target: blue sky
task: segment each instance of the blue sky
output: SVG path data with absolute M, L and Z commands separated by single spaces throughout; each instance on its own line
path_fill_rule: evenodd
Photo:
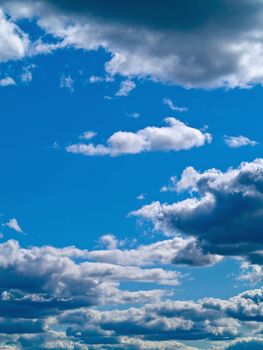
M 93 5 L 88 2 L 43 1 L 0 2 L 0 86 L 1 116 L 0 144 L 2 167 L 0 175 L 1 215 L 0 270 L 0 343 L 2 349 L 54 349 L 82 350 L 87 349 L 236 350 L 259 349 L 263 346 L 262 329 L 262 259 L 263 192 L 262 127 L 262 44 L 260 40 L 263 8 L 261 1 L 216 1 L 212 7 L 208 2 L 178 1 L 157 3 L 146 1 L 138 7 L 137 1 L 115 2 L 110 5 L 102 0 Z

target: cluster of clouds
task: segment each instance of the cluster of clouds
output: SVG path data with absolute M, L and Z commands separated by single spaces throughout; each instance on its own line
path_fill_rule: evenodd
M 100 240 L 107 243 L 108 250 L 94 251 L 82 250 L 72 246 L 59 249 L 51 246 L 24 248 L 20 247 L 17 241 L 11 240 L 0 244 L 0 342 L 3 349 L 66 349 L 70 350 L 99 349 L 161 349 L 196 350 L 196 348 L 182 344 L 181 341 L 196 341 L 200 340 L 227 341 L 239 340 L 231 343 L 226 349 L 241 349 L 248 344 L 263 344 L 259 337 L 262 330 L 261 323 L 263 319 L 263 289 L 249 290 L 229 299 L 204 298 L 197 301 L 185 300 L 173 300 L 171 291 L 164 289 L 146 289 L 131 291 L 121 288 L 121 283 L 129 281 L 170 285 L 175 286 L 178 282 L 179 274 L 172 270 L 166 270 L 149 265 L 166 265 L 170 263 L 178 251 L 189 244 L 190 239 L 177 238 L 145 246 L 141 246 L 136 249 L 123 251 L 123 257 L 115 237 L 107 234 Z M 241 334 L 247 337 L 249 331 L 255 338 L 240 340 Z M 249 329 L 244 332 L 245 325 Z
M 148 2 L 142 4 L 137 1 L 116 2 L 111 4 L 104 0 L 97 1 L 96 4 L 75 1 L 71 4 L 56 0 L 44 0 L 36 2 L 28 0 L 21 2 L 1 0 L 2 8 L 11 17 L 6 17 L 1 10 L 0 61 L 16 60 L 37 54 L 49 53 L 55 50 L 70 47 L 86 50 L 95 50 L 102 47 L 113 56 L 105 65 L 105 71 L 110 77 L 119 74 L 128 79 L 119 93 L 124 94 L 133 87 L 131 77 L 144 77 L 188 87 L 201 87 L 205 88 L 222 87 L 248 87 L 255 84 L 262 84 L 263 76 L 262 65 L 263 47 L 261 43 L 263 6 L 261 0 L 243 1 L 239 2 L 220 0 L 212 7 L 209 1 L 203 1 L 201 5 L 193 0 L 182 2 L 167 0 L 159 5 Z M 32 42 L 27 34 L 20 29 L 17 23 L 20 18 L 34 19 L 39 27 L 54 39 L 47 42 L 41 38 Z
M 27 349 L 100 349 L 123 349 L 198 350 L 186 342 L 195 342 L 197 347 L 199 341 L 217 342 L 223 350 L 248 350 L 262 347 L 263 295 L 262 288 L 247 291 L 227 299 L 207 297 L 199 300 L 175 300 L 173 293 L 184 276 L 175 270 L 173 265 L 206 266 L 216 264 L 229 255 L 242 259 L 243 280 L 255 279 L 262 275 L 262 241 L 261 237 L 263 189 L 263 159 L 257 159 L 252 162 L 245 162 L 224 172 L 212 168 L 201 173 L 190 167 L 186 168 L 178 182 L 174 178 L 168 190 L 179 192 L 189 192 L 191 197 L 172 204 L 153 203 L 131 213 L 153 222 L 155 229 L 173 237 L 149 244 L 127 249 L 124 241 L 119 241 L 112 233 L 100 237 L 99 245 L 106 248 L 88 251 L 74 247 L 57 248 L 49 246 L 22 248 L 17 241 L 10 240 L 0 245 L 0 342 L 4 349 L 14 350 Z M 20 227 L 15 218 L 4 224 L 18 232 Z M 130 291 L 125 285 L 128 281 L 139 287 Z M 95 136 L 89 133 L 82 136 L 88 138 Z
M 163 151 L 173 151 L 188 150 L 195 147 L 199 147 L 211 142 L 213 137 L 208 133 L 204 133 L 198 129 L 190 127 L 184 123 L 174 118 L 171 117 L 164 120 L 167 125 L 163 127 L 156 127 L 152 126 L 133 132 L 119 131 L 110 136 L 107 141 L 107 145 L 99 144 L 95 145 L 92 143 L 87 144 L 81 143 L 71 145 L 66 148 L 67 152 L 86 155 L 89 156 L 105 156 L 103 155 L 117 156 L 125 154 L 136 154 L 144 152 Z
M 0 348 L 7 350 L 34 349 L 64 349 L 73 350 L 96 349 L 124 349 L 197 350 L 180 342 L 204 340 L 226 342 L 225 350 L 252 350 L 262 349 L 263 289 L 250 290 L 229 299 L 206 298 L 196 301 L 174 301 L 170 287 L 176 288 L 183 276 L 168 265 L 208 266 L 217 263 L 227 256 L 243 259 L 241 280 L 258 282 L 262 280 L 263 270 L 262 208 L 263 204 L 263 159 L 258 159 L 252 162 L 244 162 L 239 167 L 225 171 L 210 169 L 200 173 L 190 166 L 184 171 L 179 181 L 174 181 L 168 189 L 179 193 L 186 192 L 188 198 L 171 204 L 153 202 L 130 214 L 151 222 L 156 230 L 161 231 L 170 238 L 132 249 L 124 249 L 114 236 L 106 235 L 99 240 L 107 249 L 88 251 L 70 247 L 59 249 L 50 246 L 23 248 L 14 239 L 0 245 Z M 192 88 L 239 87 L 246 88 L 263 82 L 262 0 L 219 1 L 211 5 L 209 0 L 198 2 L 191 0 L 181 2 L 169 0 L 155 5 L 147 1 L 110 2 L 101 0 L 95 2 L 47 0 L 33 1 L 2 1 L 0 12 L 0 62 L 15 61 L 41 54 L 47 54 L 59 49 L 74 48 L 88 51 L 102 48 L 112 56 L 105 64 L 105 75 L 109 81 L 118 74 L 124 77 L 116 96 L 127 96 L 136 86 L 134 79 L 145 78 Z M 180 151 L 202 146 L 212 141 L 210 134 L 189 126 L 174 118 L 165 118 L 166 125 L 161 127 L 148 126 L 135 132 L 119 131 L 110 136 L 105 144 L 79 143 L 68 146 L 66 151 L 91 156 L 133 154 L 157 151 Z M 41 37 L 34 41 L 20 26 L 21 19 L 33 20 L 44 32 L 49 41 L 44 41 Z M 249 145 L 255 146 L 257 142 L 239 134 L 239 136 L 225 136 L 226 145 L 233 148 Z M 61 76 L 60 87 L 74 91 L 74 82 L 71 76 Z M 187 112 L 186 108 L 177 106 L 167 97 L 163 102 L 174 112 Z M 5 76 L 0 79 L 0 87 L 16 85 L 14 78 Z M 19 233 L 24 233 L 15 218 L 4 224 Z M 21 76 L 22 81 L 31 81 L 32 70 L 25 68 Z M 122 286 L 129 281 L 135 283 L 139 289 L 130 291 Z M 92 140 L 96 133 L 89 131 L 80 136 L 84 140 Z M 94 76 L 89 82 L 101 81 Z

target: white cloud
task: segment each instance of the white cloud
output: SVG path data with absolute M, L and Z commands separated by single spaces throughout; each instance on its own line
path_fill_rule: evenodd
M 134 82 L 128 79 L 129 80 L 122 81 L 120 85 L 120 87 L 116 94 L 116 96 L 127 96 L 134 88 L 135 90 L 136 84 Z
M 10 60 L 22 59 L 26 56 L 30 43 L 28 37 L 15 23 L 10 20 L 9 21 L 0 7 L 0 61 L 3 62 Z
M 90 75 L 89 81 L 92 85 L 94 83 L 103 82 L 104 80 L 104 78 L 99 76 L 96 76 L 92 75 L 91 77 Z
M 189 110 L 185 107 L 179 107 L 174 104 L 172 100 L 168 98 L 164 98 L 163 101 L 163 103 L 167 105 L 171 110 L 178 112 L 185 112 Z
M 74 91 L 73 85 L 74 83 L 74 81 L 70 75 L 67 76 L 63 75 L 62 75 L 60 79 L 60 82 L 59 87 L 61 88 L 65 88 L 72 92 Z
M 123 265 L 148 266 L 164 264 L 164 265 L 175 264 L 197 266 L 212 265 L 222 260 L 222 256 L 206 254 L 197 246 L 195 238 L 184 238 L 177 236 L 176 238 L 161 241 L 146 245 L 140 245 L 139 247 L 132 249 L 119 249 L 114 241 L 111 245 L 111 249 L 103 250 L 94 250 L 86 254 L 88 258 L 95 261 Z
M 12 229 L 19 233 L 23 233 L 23 231 L 19 224 L 18 223 L 18 222 L 16 218 L 13 218 L 11 219 L 6 223 L 4 225 L 10 228 L 11 229 Z
M 0 80 L 0 86 L 3 87 L 16 85 L 16 83 L 13 78 L 9 77 L 6 77 Z
M 206 142 L 209 143 L 213 140 L 209 133 L 203 133 L 198 129 L 193 128 L 174 118 L 166 118 L 165 120 L 166 126 L 162 127 L 147 127 L 136 132 L 129 132 L 119 131 L 113 134 L 107 141 L 107 145 L 97 144 L 75 144 L 71 145 L 66 148 L 67 152 L 83 154 L 89 156 L 100 156 L 104 155 L 117 156 L 124 154 L 136 154 L 144 152 L 161 151 L 173 151 L 188 150 L 194 147 L 198 147 L 203 146 Z
M 136 197 L 138 200 L 144 200 L 145 198 L 145 194 L 141 194 Z
M 119 242 L 115 236 L 111 234 L 107 234 L 100 237 L 99 242 L 101 245 L 106 246 L 107 249 L 112 250 L 117 249 Z
M 35 67 L 36 66 L 32 64 L 32 65 L 27 66 L 23 67 L 23 70 L 20 76 L 20 77 L 22 81 L 22 82 L 27 83 L 31 82 L 33 78 L 32 71 Z
M 240 135 L 238 136 L 224 136 L 224 138 L 225 144 L 231 148 L 238 148 L 244 146 L 254 146 L 258 144 L 258 142 L 251 140 L 247 137 Z
M 93 75 L 89 77 L 88 81 L 92 84 L 96 83 L 109 82 L 113 82 L 114 80 L 115 79 L 111 76 L 105 75 L 107 76 L 99 76 Z
M 85 132 L 78 138 L 82 139 L 89 140 L 93 138 L 97 135 L 97 132 L 91 131 L 87 131 Z
M 127 116 L 131 117 L 135 119 L 139 118 L 140 117 L 140 113 L 136 112 L 131 112 L 133 113 L 127 113 Z

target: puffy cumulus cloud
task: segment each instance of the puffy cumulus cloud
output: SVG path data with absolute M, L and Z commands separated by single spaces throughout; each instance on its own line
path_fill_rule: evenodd
M 257 145 L 257 142 L 246 137 L 241 135 L 237 136 L 225 136 L 224 139 L 225 142 L 227 146 L 228 146 L 231 148 L 238 148 L 244 146 L 253 146 Z
M 216 169 L 211 169 L 204 172 L 200 173 L 191 167 L 185 169 L 180 180 L 174 185 L 177 191 L 187 191 L 191 194 L 191 198 L 184 199 L 173 204 L 163 204 L 156 202 L 145 206 L 138 210 L 133 212 L 132 214 L 151 221 L 157 229 L 169 234 L 174 234 L 178 233 L 195 236 L 203 250 L 212 254 L 217 254 L 238 256 L 243 255 L 249 257 L 252 252 L 254 260 L 258 250 L 262 249 L 263 239 L 261 230 L 263 222 L 262 208 L 263 204 L 263 159 L 257 159 L 252 162 L 243 162 L 239 167 L 222 172 Z
M 66 311 L 58 317 L 58 321 L 61 326 L 66 326 L 68 335 L 89 344 L 99 343 L 104 344 L 117 344 L 122 343 L 124 338 L 127 344 L 136 342 L 134 338 L 139 339 L 138 347 L 149 344 L 149 348 L 155 343 L 157 349 L 167 346 L 173 346 L 169 341 L 192 340 L 200 340 L 204 339 L 225 341 L 235 339 L 240 339 L 242 333 L 245 334 L 249 332 L 249 329 L 245 330 L 247 324 L 253 323 L 254 330 L 260 329 L 263 313 L 262 305 L 263 307 L 262 289 L 250 290 L 229 299 L 206 298 L 195 301 L 186 300 L 182 301 L 167 300 L 162 302 L 147 304 L 141 308 L 134 307 L 122 310 L 118 310 L 114 309 L 110 311 L 90 309 L 86 309 Z M 175 343 L 174 346 L 180 346 Z
M 107 263 L 99 263 L 87 261 L 86 257 L 88 253 L 72 247 L 60 250 L 50 247 L 24 249 L 19 246 L 18 242 L 10 240 L 0 245 L 0 252 L 1 288 L 26 291 L 33 294 L 38 293 L 42 293 L 46 296 L 57 298 L 62 301 L 74 301 L 78 303 L 90 305 L 99 303 L 103 301 L 103 296 L 110 298 L 111 293 L 117 292 L 115 283 L 122 281 L 133 281 L 150 282 L 171 285 L 177 285 L 180 274 L 174 271 L 165 270 L 161 268 L 144 269 L 134 266 L 125 266 Z M 108 293 L 103 292 L 107 285 Z
M 30 42 L 27 34 L 22 31 L 14 22 L 7 18 L 2 9 L 0 7 L 0 62 L 5 62 L 9 60 L 15 60 L 24 58 L 28 51 Z M 11 81 L 11 78 L 6 78 L 5 80 L 1 80 L 3 86 L 10 85 Z M 6 83 L 6 85 L 3 84 Z
M 84 306 L 125 303 L 143 303 L 155 300 L 159 300 L 167 293 L 158 289 L 131 291 L 120 289 L 120 282 L 134 281 L 164 285 L 177 285 L 181 275 L 175 271 L 165 270 L 161 268 L 141 268 L 137 266 L 123 266 L 115 264 L 91 262 L 87 261 L 90 252 L 72 247 L 58 249 L 51 247 L 33 247 L 29 249 L 21 248 L 16 241 L 8 241 L 0 245 L 0 282 L 1 286 L 0 303 L 0 317 L 40 318 L 56 314 L 62 310 L 72 309 Z
M 113 246 L 111 241 L 109 242 L 111 245 L 110 249 L 104 250 L 95 250 L 91 251 L 87 254 L 88 258 L 100 262 L 122 265 L 149 266 L 157 264 L 178 264 L 194 266 L 199 266 L 212 265 L 223 259 L 220 255 L 208 254 L 202 251 L 194 238 L 183 238 L 179 236 L 171 239 L 160 241 L 147 245 L 141 245 L 133 249 L 117 249 L 117 246 Z
M 210 0 L 204 0 L 201 4 L 193 0 L 181 1 L 166 0 L 161 3 L 146 1 L 142 4 L 139 0 L 126 2 L 99 0 L 95 5 L 91 2 L 75 1 L 44 0 L 36 2 L 30 1 L 17 2 L 4 0 L 4 6 L 14 18 L 21 17 L 31 18 L 35 15 L 39 17 L 38 24 L 48 33 L 63 42 L 64 46 L 71 46 L 88 50 L 93 50 L 101 47 L 112 54 L 112 58 L 106 64 L 105 68 L 107 73 L 111 75 L 120 74 L 129 78 L 136 77 L 149 77 L 155 80 L 172 83 L 188 87 L 246 87 L 256 84 L 262 84 L 263 76 L 262 64 L 263 48 L 261 40 L 262 32 L 262 18 L 263 6 L 261 0 L 249 0 L 234 1 L 218 0 L 212 6 Z M 47 45 L 45 49 L 52 50 L 58 48 Z
M 211 135 L 208 133 L 204 133 L 197 129 L 188 126 L 182 122 L 174 118 L 166 118 L 165 122 L 168 126 L 160 127 L 156 127 L 152 126 L 133 132 L 118 131 L 111 136 L 107 141 L 107 145 L 97 144 L 72 144 L 66 148 L 67 152 L 87 155 L 88 156 L 102 156 L 104 155 L 117 156 L 125 154 L 136 154 L 144 152 L 163 151 L 173 151 L 188 150 L 194 147 L 198 147 L 203 146 L 206 142 L 210 143 L 212 139 Z
M 3 87 L 12 86 L 16 85 L 16 83 L 13 78 L 9 77 L 6 77 L 0 80 L 0 86 Z
M 60 349 L 67 350 L 87 350 L 87 346 L 75 340 L 70 339 L 63 331 L 48 330 L 44 333 L 15 335 L 9 336 L 1 334 L 0 339 L 1 349 L 6 350 L 25 350 L 23 349 L 32 350 L 36 349 L 41 350 L 56 350 Z
M 145 260 L 141 264 L 166 264 L 184 247 L 195 240 L 188 238 L 185 243 L 181 237 L 138 248 L 138 253 L 126 250 L 127 260 L 122 266 L 117 258 L 114 262 L 113 255 L 120 250 L 116 248 L 107 250 L 113 256 L 106 258 L 112 263 L 98 263 L 90 262 L 92 252 L 71 247 L 60 249 L 48 246 L 41 247 L 21 248 L 16 241 L 8 241 L 0 245 L 0 344 L 6 344 L 13 349 L 54 349 L 83 350 L 87 348 L 94 349 L 168 349 L 193 350 L 177 342 L 181 340 L 230 340 L 239 337 L 246 323 L 260 323 L 263 319 L 263 294 L 262 289 L 248 291 L 229 299 L 204 298 L 197 301 L 185 300 L 171 300 L 172 293 L 166 290 L 151 289 L 134 291 L 120 289 L 120 282 L 128 281 L 149 282 L 171 285 L 176 284 L 178 276 L 177 272 L 155 268 L 141 268 L 132 264 L 136 259 L 140 260 L 145 255 Z M 170 246 L 174 246 L 174 252 L 171 252 Z M 98 252 L 94 251 L 94 260 L 96 257 Z M 111 305 L 110 311 L 107 305 Z

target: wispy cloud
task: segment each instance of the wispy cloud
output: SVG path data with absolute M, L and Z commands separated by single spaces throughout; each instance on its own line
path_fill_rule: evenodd
M 224 138 L 225 144 L 231 148 L 238 148 L 244 146 L 254 146 L 258 144 L 259 143 L 255 141 L 250 139 L 247 137 L 241 135 L 237 136 L 229 136 L 225 135 Z
M 172 100 L 168 98 L 164 98 L 163 101 L 164 104 L 168 106 L 171 110 L 178 112 L 187 112 L 188 110 L 188 108 L 184 107 L 179 107 L 174 104 Z
M 134 81 L 128 79 L 121 82 L 120 87 L 116 94 L 116 96 L 128 96 L 130 92 L 134 89 L 135 89 L 136 85 L 134 82 Z
M 73 88 L 74 81 L 71 76 L 72 75 L 67 75 L 69 76 L 62 75 L 60 79 L 60 83 L 58 87 L 67 89 L 72 92 L 74 91 L 74 86 Z

